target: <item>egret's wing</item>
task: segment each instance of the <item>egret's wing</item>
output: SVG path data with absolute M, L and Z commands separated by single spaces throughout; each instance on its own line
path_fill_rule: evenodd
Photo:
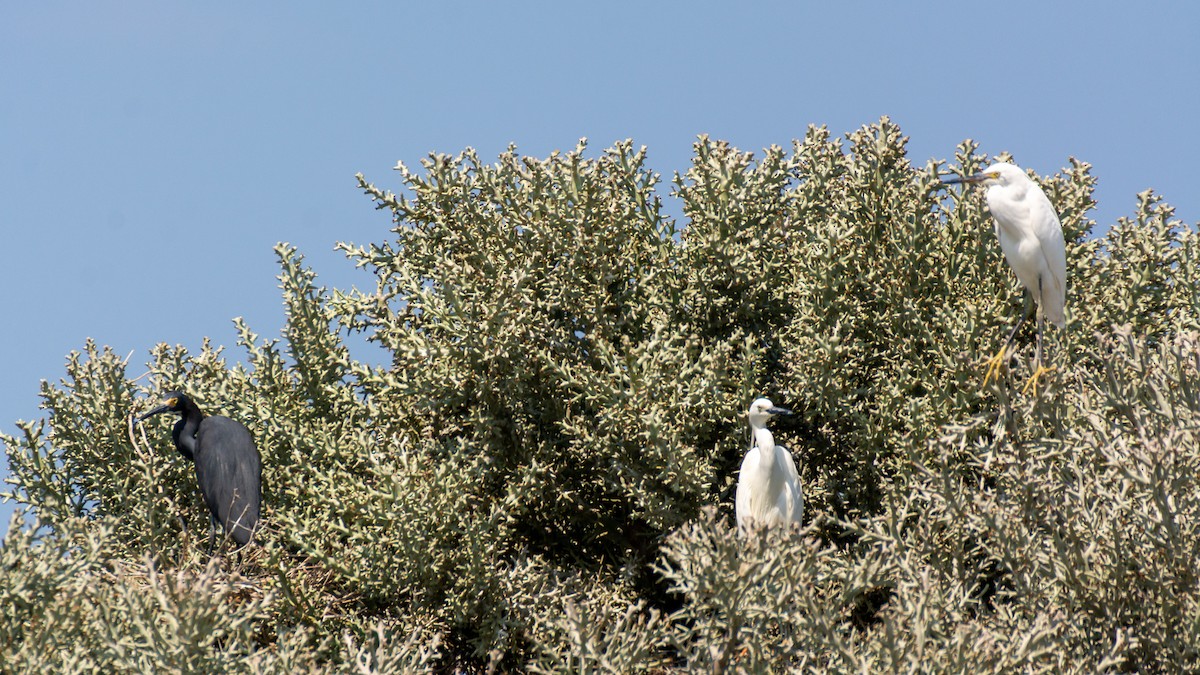
M 781 446 L 777 446 L 782 452 L 783 461 L 782 465 L 784 472 L 785 479 L 799 483 L 799 474 L 791 452 L 788 448 Z
M 791 496 L 795 501 L 788 510 L 792 513 L 793 519 L 797 524 L 801 523 L 803 510 L 803 492 L 797 468 L 790 450 L 783 446 L 777 446 L 781 452 L 783 459 L 782 466 L 785 482 L 791 489 Z M 789 495 L 786 489 L 781 495 L 783 499 Z
M 1034 232 L 1039 242 L 1044 260 L 1045 269 L 1049 272 L 1049 278 L 1042 278 L 1042 296 L 1039 303 L 1047 319 L 1061 327 L 1065 324 L 1064 312 L 1066 291 L 1066 271 L 1065 242 L 1061 224 L 1049 199 L 1039 190 L 1040 199 L 1031 200 L 1031 215 Z
M 197 476 L 205 501 L 211 512 L 229 535 L 242 545 L 246 544 L 259 519 L 261 500 L 261 458 L 249 430 L 242 424 L 226 417 L 217 416 L 205 418 L 199 427 L 195 457 Z
M 752 447 L 744 458 L 740 469 L 736 491 L 735 502 L 735 510 L 737 522 L 740 528 L 747 528 L 750 511 L 750 503 L 751 497 L 748 477 L 759 464 L 759 451 L 758 447 Z

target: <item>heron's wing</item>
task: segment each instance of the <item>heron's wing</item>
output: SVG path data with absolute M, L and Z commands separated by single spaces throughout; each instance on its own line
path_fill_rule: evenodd
M 211 512 L 229 534 L 241 545 L 247 542 L 259 519 L 261 499 L 261 458 L 248 429 L 240 423 L 226 417 L 216 416 L 203 419 L 197 435 L 196 469 L 201 491 Z
M 1042 278 L 1042 296 L 1038 301 L 1047 319 L 1061 327 L 1065 324 L 1064 312 L 1066 292 L 1066 271 L 1065 242 L 1061 224 L 1051 202 L 1039 189 L 1040 199 L 1031 200 L 1031 221 L 1043 255 L 1045 268 L 1049 273 L 1048 278 Z

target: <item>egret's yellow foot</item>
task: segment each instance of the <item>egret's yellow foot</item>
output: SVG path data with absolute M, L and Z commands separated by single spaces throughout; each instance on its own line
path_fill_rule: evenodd
M 1022 389 L 1022 393 L 1027 394 L 1031 388 L 1035 396 L 1037 393 L 1037 380 L 1043 375 L 1056 371 L 1058 367 L 1046 367 L 1040 364 L 1039 364 L 1030 378 Z
M 1006 344 L 997 354 L 987 361 L 987 371 L 982 385 L 986 387 L 989 382 L 993 380 L 999 381 L 1001 372 L 1007 360 L 1008 350 Z

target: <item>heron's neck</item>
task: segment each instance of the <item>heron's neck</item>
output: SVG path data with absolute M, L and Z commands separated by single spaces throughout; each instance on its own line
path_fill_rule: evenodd
M 203 414 L 195 404 L 190 404 L 181 411 L 182 416 L 173 429 L 173 437 L 177 450 L 186 458 L 193 461 L 197 443 L 196 436 L 200 422 L 203 418 Z

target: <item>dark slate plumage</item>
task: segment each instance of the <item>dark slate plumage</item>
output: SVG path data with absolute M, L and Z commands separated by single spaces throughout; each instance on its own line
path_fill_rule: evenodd
M 250 431 L 241 423 L 224 416 L 205 417 L 196 404 L 182 392 L 171 392 L 165 395 L 163 405 L 143 415 L 142 420 L 162 412 L 179 412 L 181 417 L 174 427 L 172 436 L 179 454 L 194 462 L 201 492 L 211 515 L 212 525 L 209 544 L 210 552 L 215 542 L 215 527 L 219 523 L 227 535 L 243 547 L 250 541 L 259 520 L 261 504 L 261 458 Z

